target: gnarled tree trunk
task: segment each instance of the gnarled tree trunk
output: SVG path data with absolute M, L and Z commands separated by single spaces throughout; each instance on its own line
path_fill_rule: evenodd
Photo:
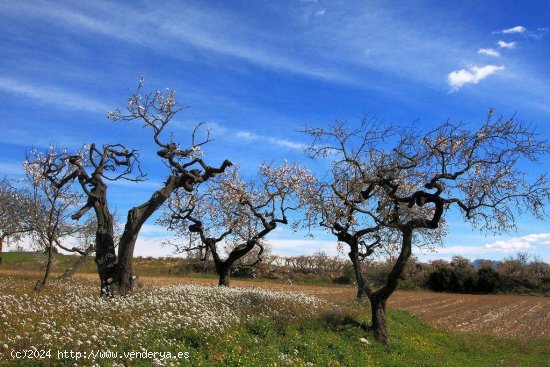
M 228 287 L 230 286 L 230 280 L 231 266 L 229 266 L 225 261 L 219 268 L 217 267 L 218 274 L 219 276 L 219 280 L 218 284 L 219 286 Z
M 401 250 L 399 255 L 387 278 L 385 285 L 370 295 L 369 298 L 371 305 L 372 327 L 375 338 L 380 342 L 386 345 L 390 343 L 387 329 L 385 312 L 387 300 L 396 289 L 398 285 L 398 281 L 400 276 L 403 272 L 412 252 L 412 235 L 413 231 L 411 227 L 407 225 L 400 229 L 402 234 L 402 239 Z
M 255 247 L 257 239 L 253 240 L 250 240 L 232 250 L 225 261 L 221 260 L 217 252 L 214 254 L 215 251 L 212 252 L 216 267 L 219 277 L 219 286 L 229 287 L 230 281 L 230 276 L 231 270 L 235 263 L 251 251 Z M 261 232 L 261 236 L 264 237 L 264 231 Z M 269 232 L 267 231 L 265 233 Z
M 131 227 L 125 231 L 120 241 L 118 254 L 119 254 L 116 272 L 116 276 L 114 280 L 115 294 L 122 295 L 126 295 L 132 292 L 134 287 L 133 259 L 133 255 L 139 231 L 140 228 L 135 228 L 132 223 L 128 223 L 126 228 Z
M 139 232 L 146 221 L 170 196 L 172 192 L 180 186 L 183 179 L 175 176 L 170 176 L 162 189 L 156 191 L 149 200 L 139 206 L 129 210 L 124 231 L 120 239 L 118 251 L 118 261 L 115 274 L 113 288 L 115 294 L 122 295 L 127 295 L 131 293 L 134 287 L 133 256 L 134 251 Z
M 385 313 L 386 305 L 386 300 L 379 297 L 371 297 L 370 300 L 371 307 L 372 329 L 376 340 L 386 345 L 390 344 L 389 343 L 389 339 L 386 322 L 386 317 Z
M 368 287 L 364 278 L 364 274 L 363 273 L 360 259 L 359 258 L 358 245 L 356 242 L 349 244 L 351 250 L 348 254 L 353 266 L 355 276 L 357 285 L 357 299 L 363 299 L 368 296 Z
M 98 202 L 94 207 L 97 219 L 96 242 L 96 247 L 95 262 L 97 266 L 100 279 L 101 288 L 100 295 L 107 296 L 113 292 L 110 288 L 116 273 L 117 258 L 115 253 L 114 230 L 113 218 L 109 211 L 105 202 Z
M 112 296 L 112 284 L 116 274 L 117 264 L 117 258 L 115 250 L 114 227 L 113 217 L 108 208 L 107 193 L 107 187 L 99 177 L 94 176 L 94 188 L 88 195 L 88 200 L 85 206 L 70 217 L 76 221 L 92 208 L 95 212 L 97 223 L 95 238 L 95 246 L 96 252 L 94 261 L 97 267 L 100 280 L 100 296 Z M 86 187 L 86 182 L 81 182 L 82 187 Z

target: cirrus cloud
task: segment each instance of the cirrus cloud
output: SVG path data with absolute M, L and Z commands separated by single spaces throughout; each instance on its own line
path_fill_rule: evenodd
M 304 144 L 285 139 L 276 138 L 269 136 L 265 136 L 254 133 L 247 131 L 240 131 L 233 135 L 235 138 L 247 141 L 263 141 L 264 143 L 268 143 L 288 148 L 298 150 L 304 150 L 307 146 Z
M 478 53 L 481 54 L 495 57 L 499 57 L 500 55 L 501 54 L 497 51 L 491 48 L 482 48 L 478 50 Z

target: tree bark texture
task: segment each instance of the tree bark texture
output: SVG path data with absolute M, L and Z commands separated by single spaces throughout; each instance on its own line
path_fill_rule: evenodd
M 351 249 L 348 254 L 352 263 L 356 280 L 357 286 L 357 299 L 363 299 L 368 296 L 368 287 L 366 283 L 362 269 L 361 262 L 359 258 L 358 247 L 358 243 L 349 244 Z
M 388 345 L 389 341 L 388 330 L 387 330 L 385 310 L 386 308 L 386 300 L 376 297 L 372 297 L 370 300 L 371 305 L 371 309 L 372 327 L 375 339 L 383 344 Z
M 231 267 L 226 265 L 225 263 L 221 266 L 218 271 L 219 277 L 219 281 L 218 286 L 229 287 L 230 285 L 230 279 Z
M 127 220 L 124 231 L 120 239 L 118 251 L 118 261 L 115 274 L 113 287 L 114 293 L 122 296 L 130 294 L 133 290 L 134 286 L 133 259 L 133 255 L 139 232 L 146 221 L 170 196 L 173 191 L 181 185 L 182 178 L 174 176 L 170 176 L 162 189 L 155 192 L 148 201 L 139 206 L 129 210 Z
M 398 281 L 406 266 L 407 262 L 411 255 L 412 251 L 412 237 L 413 231 L 411 227 L 407 225 L 401 228 L 402 238 L 401 250 L 399 255 L 387 278 L 386 284 L 382 287 L 374 292 L 368 297 L 371 304 L 372 327 L 375 339 L 388 346 L 390 340 L 388 335 L 385 311 L 387 300 L 396 289 L 398 285 Z

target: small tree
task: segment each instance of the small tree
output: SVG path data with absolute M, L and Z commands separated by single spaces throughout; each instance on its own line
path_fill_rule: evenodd
M 57 154 L 52 146 L 49 153 L 44 155 L 34 151 L 27 157 L 25 164 L 26 182 L 30 189 L 32 203 L 30 221 L 32 238 L 35 245 L 48 254 L 43 278 L 36 283 L 35 292 L 43 289 L 49 278 L 52 266 L 53 256 L 56 251 L 56 247 L 73 252 L 82 252 L 77 247 L 69 248 L 61 244 L 65 239 L 76 236 L 86 230 L 86 224 L 81 225 L 70 219 L 70 215 L 82 202 L 84 196 L 73 191 L 71 185 L 56 186 L 46 179 L 43 171 L 47 164 L 48 158 Z
M 549 146 L 524 124 L 513 119 L 494 118 L 491 110 L 485 123 L 475 131 L 468 130 L 464 125 L 447 122 L 423 135 L 412 129 L 403 129 L 391 138 L 396 144 L 384 144 L 383 139 L 389 137 L 388 131 L 364 124 L 357 130 L 347 130 L 342 123 L 327 129 L 306 129 L 315 139 L 309 150 L 314 157 L 333 155 L 337 174 L 331 188 L 345 210 L 335 214 L 327 225 L 342 243 L 348 236 L 360 245 L 358 239 L 369 233 L 378 234 L 381 229 L 399 236 L 399 254 L 384 286 L 377 290 L 365 289 L 371 304 L 373 329 L 377 340 L 387 344 L 389 339 L 385 322 L 385 308 L 387 300 L 396 288 L 400 277 L 412 252 L 413 239 L 438 238 L 447 210 L 454 208 L 475 226 L 488 231 L 499 231 L 513 229 L 518 211 L 527 210 L 542 219 L 545 202 L 549 201 L 550 192 L 545 174 L 532 178 L 522 172 L 518 163 L 525 161 L 536 162 L 540 156 L 549 153 Z M 348 232 L 356 222 L 355 213 L 367 215 L 371 224 L 354 233 Z M 365 246 L 366 251 L 358 254 L 368 256 L 378 245 L 378 240 Z M 359 253 L 352 247 L 352 253 Z
M 258 180 L 246 182 L 238 176 L 236 168 L 211 183 L 202 193 L 190 194 L 179 191 L 167 208 L 160 222 L 175 230 L 179 237 L 187 241 L 183 246 L 176 244 L 176 252 L 186 252 L 199 250 L 203 253 L 211 255 L 215 264 L 220 286 L 229 286 L 231 270 L 238 261 L 256 251 L 253 262 L 240 265 L 255 266 L 260 262 L 265 249 L 264 238 L 281 224 L 289 224 L 288 213 L 300 209 L 305 201 L 300 195 L 303 187 L 311 183 L 312 177 L 309 172 L 298 165 L 285 165 L 275 168 L 264 165 L 260 166 Z M 224 244 L 227 255 L 224 259 L 220 244 Z
M 7 178 L 0 179 L 0 266 L 2 262 L 3 245 L 5 241 L 10 240 L 16 242 L 22 239 L 23 236 L 31 230 L 31 225 L 29 220 L 32 203 L 28 190 L 14 187 Z

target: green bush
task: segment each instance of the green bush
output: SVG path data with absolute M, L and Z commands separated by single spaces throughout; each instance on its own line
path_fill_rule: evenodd
M 502 284 L 500 276 L 498 272 L 491 268 L 486 267 L 478 270 L 477 292 L 482 293 L 494 293 L 502 288 Z
M 466 293 L 477 292 L 478 279 L 478 275 L 468 268 L 458 268 L 440 267 L 430 274 L 427 281 L 428 288 L 434 291 L 441 292 Z
M 441 267 L 431 273 L 428 278 L 427 283 L 428 288 L 434 291 L 438 292 L 451 291 L 451 285 L 452 269 L 445 267 Z
M 343 274 L 332 279 L 333 283 L 342 285 L 346 285 L 353 284 L 355 281 L 355 275 L 354 271 L 352 267 L 348 267 Z

